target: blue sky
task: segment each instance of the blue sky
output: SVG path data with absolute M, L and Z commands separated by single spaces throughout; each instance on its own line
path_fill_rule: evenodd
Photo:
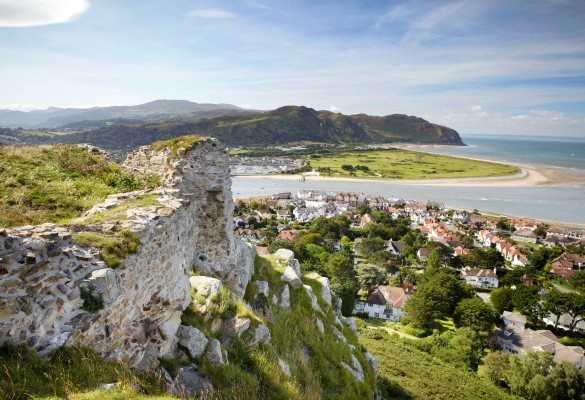
M 585 0 L 482 1 L 254 0 L 247 1 L 199 0 L 0 0 L 0 108 L 27 109 L 51 106 L 132 105 L 163 98 L 210 103 L 228 103 L 250 108 L 269 109 L 291 104 L 342 112 L 380 115 L 399 113 L 419 116 L 454 128 L 463 134 L 481 133 L 585 136 Z

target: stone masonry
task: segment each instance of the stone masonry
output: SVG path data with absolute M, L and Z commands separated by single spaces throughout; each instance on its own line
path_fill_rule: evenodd
M 61 227 L 51 224 L 0 231 L 0 343 L 25 343 L 44 355 L 64 344 L 77 344 L 91 347 L 104 357 L 125 361 L 132 367 L 149 368 L 156 358 L 173 354 L 177 347 L 181 313 L 189 303 L 189 272 L 193 269 L 202 274 L 220 278 L 236 297 L 242 297 L 253 270 L 254 253 L 246 244 L 234 237 L 230 222 L 233 208 L 228 156 L 215 139 L 203 139 L 188 149 L 180 149 L 177 157 L 173 158 L 169 148 L 156 151 L 144 146 L 129 156 L 123 167 L 137 174 L 150 175 L 155 174 L 161 177 L 161 188 L 151 192 L 160 204 L 125 210 L 125 218 L 90 224 L 92 215 L 108 215 L 108 210 L 115 209 L 128 199 L 141 197 L 144 191 L 111 196 L 69 227 Z M 71 230 L 98 232 L 115 231 L 127 228 L 137 234 L 140 241 L 137 252 L 128 256 L 116 270 L 109 269 L 99 258 L 97 249 L 81 247 L 71 236 Z M 93 313 L 82 310 L 81 288 L 88 288 L 104 299 L 104 308 Z

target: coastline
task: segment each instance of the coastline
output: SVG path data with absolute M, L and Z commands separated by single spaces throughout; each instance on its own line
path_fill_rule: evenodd
M 437 186 L 480 186 L 484 187 L 537 186 L 576 186 L 585 185 L 585 171 L 575 170 L 558 167 L 540 167 L 532 165 L 513 163 L 507 163 L 507 165 L 511 165 L 522 169 L 519 174 L 508 176 L 473 178 L 453 178 L 418 180 L 380 179 L 333 177 L 321 176 L 315 173 L 308 173 L 302 174 L 306 181 L 341 182 L 382 182 L 390 184 L 416 185 Z M 300 174 L 290 175 L 269 174 L 267 175 L 232 175 L 241 178 L 265 178 L 285 180 L 300 180 Z M 481 160 L 485 161 L 498 162 L 490 160 Z

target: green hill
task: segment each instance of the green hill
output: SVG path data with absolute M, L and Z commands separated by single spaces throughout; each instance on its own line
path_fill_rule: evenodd
M 452 129 L 433 124 L 420 118 L 401 115 L 393 115 L 378 117 L 361 114 L 357 115 L 347 115 L 316 110 L 302 106 L 285 106 L 272 111 L 248 115 L 226 115 L 214 118 L 201 119 L 193 122 L 181 121 L 171 121 L 141 124 L 115 124 L 74 134 L 50 138 L 36 137 L 27 137 L 28 142 L 45 143 L 90 143 L 111 151 L 126 152 L 158 140 L 165 140 L 184 135 L 191 134 L 215 137 L 228 146 L 262 146 L 281 145 L 305 142 L 338 144 L 343 143 L 355 143 L 359 144 L 403 142 L 416 143 L 433 143 L 457 145 L 463 144 L 457 132 Z

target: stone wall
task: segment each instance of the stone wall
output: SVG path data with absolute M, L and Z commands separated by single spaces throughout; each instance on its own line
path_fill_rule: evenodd
M 180 149 L 178 157 L 173 158 L 168 147 L 157 152 L 146 146 L 129 155 L 123 167 L 138 174 L 161 176 L 161 188 L 152 192 L 159 204 L 124 210 L 126 216 L 94 223 L 91 215 L 106 215 L 122 206 L 125 200 L 142 196 L 144 192 L 111 196 L 69 227 L 59 227 L 47 224 L 37 227 L 25 227 L 9 231 L 0 231 L 0 343 L 27 343 L 41 353 L 47 353 L 64 344 L 78 344 L 91 347 L 105 357 L 122 360 L 131 366 L 147 368 L 156 357 L 172 355 L 177 346 L 176 334 L 180 324 L 180 314 L 189 303 L 189 272 L 193 269 L 202 274 L 220 278 L 236 297 L 242 297 L 253 270 L 254 253 L 246 244 L 234 237 L 231 227 L 233 206 L 227 154 L 215 139 L 203 139 L 189 149 Z M 82 247 L 71 237 L 70 230 L 86 230 L 101 234 L 114 233 L 125 229 L 133 231 L 141 240 L 137 252 L 131 255 L 115 270 L 108 268 L 99 260 L 95 249 Z M 83 310 L 79 291 L 85 286 L 104 299 L 104 309 L 91 313 Z

